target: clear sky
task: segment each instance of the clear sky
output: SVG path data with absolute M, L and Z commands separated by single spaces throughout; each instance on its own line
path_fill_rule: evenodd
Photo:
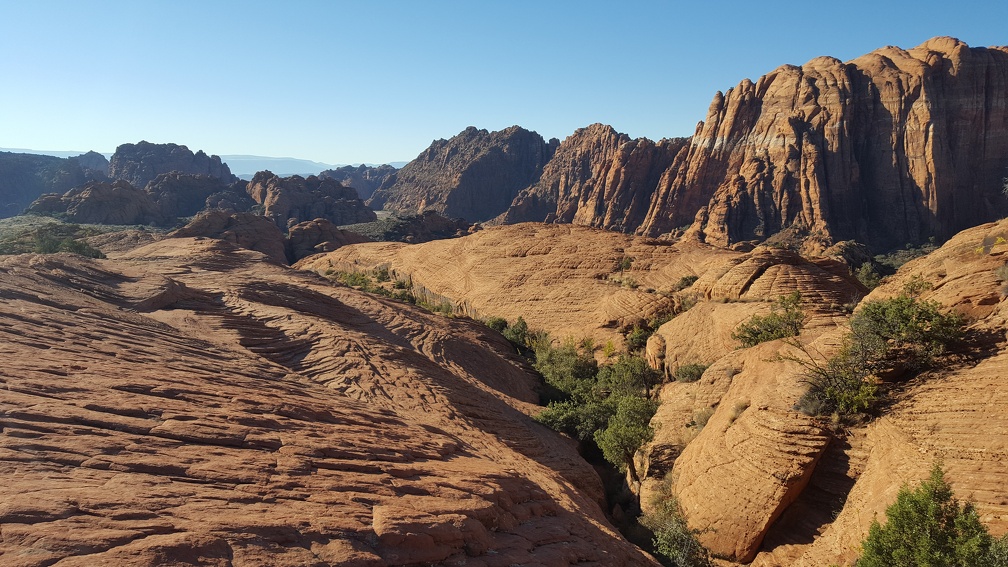
M 328 163 L 409 161 L 436 139 L 451 137 L 469 125 L 495 130 L 516 124 L 559 139 L 592 122 L 604 122 L 634 137 L 658 138 L 690 135 L 717 90 L 726 90 L 747 77 L 754 79 L 784 63 L 801 64 L 820 54 L 848 60 L 887 44 L 910 48 L 936 35 L 956 36 L 972 46 L 1008 45 L 1008 0 L 787 2 L 749 0 L 745 2 L 484 0 L 230 1 L 157 0 L 97 1 L 0 0 L 0 147 L 111 152 L 121 143 L 141 141 L 180 143 L 215 154 L 247 154 L 308 159 Z

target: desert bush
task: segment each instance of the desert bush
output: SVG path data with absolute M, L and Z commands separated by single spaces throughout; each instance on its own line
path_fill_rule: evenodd
M 693 421 L 693 425 L 697 432 L 701 431 L 706 425 L 715 412 L 714 408 L 710 408 L 708 407 L 694 412 Z
M 499 317 L 489 317 L 483 322 L 486 326 L 498 332 L 503 333 L 508 327 L 508 323 L 506 319 Z
M 374 274 L 376 281 L 381 282 L 387 282 L 391 281 L 391 278 L 388 266 L 382 266 L 374 270 Z
M 673 286 L 672 291 L 681 291 L 689 287 L 698 280 L 698 276 L 694 275 L 687 275 L 689 276 L 684 276 Z
M 653 329 L 646 327 L 634 326 L 626 335 L 626 340 L 627 350 L 631 351 L 638 351 L 643 350 L 646 346 L 648 338 L 654 333 Z
M 803 312 L 800 308 L 801 298 L 799 292 L 794 292 L 788 295 L 780 297 L 773 306 L 769 315 L 764 316 L 754 315 L 747 321 L 739 325 L 732 334 L 732 338 L 739 341 L 743 347 L 751 347 L 760 343 L 777 339 L 796 336 L 800 333 L 805 317 Z
M 640 523 L 649 529 L 654 534 L 652 542 L 656 554 L 663 564 L 675 567 L 708 567 L 712 565 L 709 552 L 701 545 L 697 538 L 698 532 L 690 529 L 677 499 L 672 493 L 670 479 L 666 478 L 653 494 L 649 512 L 641 516 Z
M 880 346 L 875 342 L 854 340 L 849 334 L 844 340 L 838 352 L 823 363 L 814 357 L 800 344 L 795 345 L 806 354 L 804 359 L 795 359 L 806 368 L 805 381 L 808 387 L 795 405 L 795 409 L 813 416 L 834 414 L 847 415 L 864 412 L 873 406 L 877 400 L 877 386 L 873 379 Z
M 337 279 L 344 284 L 351 287 L 358 288 L 364 291 L 369 291 L 372 287 L 372 282 L 370 277 L 366 274 L 358 272 L 337 272 Z
M 988 554 L 986 567 L 1008 567 L 1008 532 L 1000 538 L 993 540 L 989 549 Z
M 871 262 L 863 262 L 855 273 L 856 278 L 867 288 L 871 290 L 877 287 L 881 282 L 881 276 Z
M 707 365 L 692 363 L 678 367 L 673 374 L 674 379 L 679 382 L 695 382 L 699 380 L 704 372 L 708 367 Z
M 808 388 L 796 404 L 795 408 L 810 415 L 823 415 L 835 413 L 842 416 L 868 411 L 876 402 L 879 396 L 875 377 L 882 371 L 896 367 L 904 367 L 913 372 L 934 364 L 935 359 L 963 336 L 964 319 L 955 313 L 943 314 L 937 302 L 918 300 L 913 294 L 919 293 L 924 284 L 912 279 L 902 294 L 892 298 L 866 302 L 851 318 L 851 330 L 844 339 L 838 352 L 824 361 L 810 354 L 804 346 L 797 342 L 792 344 L 804 353 L 804 358 L 790 358 L 805 366 Z
M 621 355 L 616 362 L 599 367 L 596 379 L 597 387 L 611 395 L 635 394 L 642 392 L 649 396 L 654 387 L 661 383 L 663 377 L 661 372 L 652 368 L 643 357 L 631 354 L 629 355 Z
M 509 341 L 517 346 L 529 347 L 529 329 L 527 324 L 523 318 L 519 316 L 515 323 L 506 327 L 502 332 L 502 333 Z
M 883 526 L 874 520 L 862 545 L 863 554 L 857 562 L 858 567 L 924 566 L 935 567 L 983 566 L 992 565 L 996 554 L 1002 554 L 1001 543 L 991 537 L 971 503 L 962 504 L 956 500 L 940 466 L 935 465 L 928 479 L 912 490 L 905 486 L 899 491 L 896 501 L 886 509 L 886 522 Z
M 942 353 L 962 337 L 964 328 L 964 319 L 956 313 L 942 313 L 937 302 L 920 300 L 906 292 L 890 299 L 867 301 L 851 318 L 851 332 L 857 341 L 874 343 L 878 348 L 876 355 L 879 359 L 889 357 L 898 358 L 911 369 L 919 369 L 930 365 L 934 358 Z
M 593 356 L 581 353 L 571 341 L 557 347 L 550 345 L 539 345 L 535 353 L 535 367 L 543 377 L 546 384 L 557 390 L 567 399 L 584 399 L 588 397 L 587 392 L 595 386 L 598 372 L 598 366 Z

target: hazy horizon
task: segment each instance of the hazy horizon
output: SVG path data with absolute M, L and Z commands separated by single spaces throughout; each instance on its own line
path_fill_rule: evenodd
M 125 142 L 177 143 L 215 155 L 285 156 L 327 164 L 404 162 L 413 159 L 434 140 L 451 137 L 469 126 L 496 131 L 515 124 L 561 140 L 580 128 L 599 121 L 633 137 L 661 138 L 691 135 L 697 122 L 704 119 L 713 95 L 785 64 L 801 64 L 824 54 L 846 61 L 889 44 L 910 48 L 938 35 L 954 36 L 974 47 L 1008 44 L 1008 3 L 965 2 L 953 6 L 931 0 L 909 3 L 847 2 L 840 11 L 832 5 L 810 4 L 797 11 L 791 3 L 725 3 L 711 8 L 649 0 L 619 9 L 605 2 L 506 3 L 304 2 L 285 6 L 222 2 L 207 4 L 186 0 L 175 2 L 104 2 L 98 5 L 64 2 L 2 3 L 0 17 L 11 24 L 0 40 L 7 55 L 0 64 L 7 89 L 0 90 L 0 147 L 108 151 Z

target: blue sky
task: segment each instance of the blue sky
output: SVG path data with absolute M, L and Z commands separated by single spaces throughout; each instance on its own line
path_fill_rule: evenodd
M 436 139 L 450 137 L 470 125 L 494 130 L 517 124 L 560 139 L 593 122 L 605 122 L 634 137 L 688 136 L 705 114 L 715 91 L 728 89 L 747 77 L 754 79 L 784 63 L 801 64 L 820 54 L 848 60 L 887 44 L 910 48 L 936 35 L 953 35 L 973 46 L 1008 45 L 1008 2 L 1001 0 L 942 2 L 796 2 L 547 1 L 336 1 L 238 2 L 189 0 L 110 2 L 0 0 L 0 147 L 111 152 L 118 144 L 137 141 L 172 142 L 213 153 L 295 157 L 329 163 L 409 161 Z

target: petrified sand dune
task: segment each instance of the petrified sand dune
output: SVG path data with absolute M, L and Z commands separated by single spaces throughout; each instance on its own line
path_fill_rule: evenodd
M 804 357 L 780 340 L 734 351 L 729 329 L 766 305 L 747 303 L 704 303 L 663 326 L 650 346 L 662 345 L 666 366 L 696 362 L 712 364 L 697 383 L 669 383 L 662 392 L 662 405 L 654 419 L 662 425 L 646 455 L 649 479 L 641 489 L 644 502 L 664 475 L 672 471 L 674 490 L 703 543 L 721 556 L 762 566 L 842 564 L 854 558 L 873 518 L 881 518 L 902 484 L 919 482 L 935 461 L 942 461 L 958 497 L 972 500 L 994 535 L 1008 530 L 1008 505 L 1003 488 L 1008 484 L 1008 415 L 1005 411 L 1005 324 L 1008 314 L 995 269 L 1005 264 L 1008 253 L 1008 220 L 964 231 L 929 256 L 910 262 L 868 298 L 873 299 L 895 295 L 915 275 L 934 286 L 922 296 L 969 316 L 973 341 L 950 368 L 931 371 L 900 388 L 895 405 L 865 428 L 857 428 L 840 435 L 830 434 L 791 408 L 803 389 L 801 367 L 780 355 Z M 836 346 L 845 328 L 834 325 L 842 318 L 828 315 L 810 318 L 801 338 L 813 353 L 829 354 Z M 698 434 L 694 419 L 706 410 L 710 419 Z M 697 333 L 703 321 L 718 322 Z
M 347 246 L 323 256 L 312 257 L 296 266 L 319 272 L 330 270 L 365 271 L 387 266 L 395 276 L 410 281 L 418 291 L 452 301 L 459 312 L 475 317 L 502 316 L 513 322 L 520 315 L 534 328 L 548 330 L 555 338 L 592 336 L 600 345 L 609 340 L 622 344 L 620 329 L 671 305 L 667 294 L 681 278 L 718 267 L 741 254 L 692 243 L 674 244 L 577 226 L 527 223 L 486 229 L 462 238 L 411 245 L 399 243 L 369 243 Z M 630 267 L 623 271 L 618 266 L 623 257 L 633 259 Z
M 229 565 L 467 565 L 654 564 L 615 533 L 600 512 L 601 486 L 597 476 L 563 439 L 528 419 L 536 381 L 498 336 L 471 322 L 447 319 L 359 293 L 265 262 L 263 256 L 218 240 L 181 238 L 160 241 L 104 262 L 63 255 L 10 257 L 0 261 L 0 329 L 7 362 L 0 370 L 0 468 L 4 482 L 0 490 L 0 550 L 5 565 L 184 564 Z
M 301 268 L 323 271 L 328 268 L 363 271 L 382 266 L 472 313 L 522 317 L 559 337 L 616 334 L 621 323 L 630 321 L 687 274 L 698 278 L 685 292 L 697 296 L 697 305 L 659 328 L 647 346 L 648 361 L 672 373 L 678 366 L 694 363 L 710 364 L 698 383 L 666 383 L 654 422 L 659 425 L 654 442 L 638 455 L 646 477 L 640 489 L 644 504 L 667 474 L 693 528 L 700 530 L 703 543 L 726 560 L 763 565 L 819 565 L 853 560 L 873 518 L 881 517 L 901 485 L 923 479 L 935 460 L 942 460 L 959 497 L 972 499 L 995 535 L 1008 529 L 1005 494 L 1008 425 L 1002 397 L 1008 313 L 996 270 L 1008 256 L 1008 220 L 962 232 L 935 253 L 908 264 L 868 297 L 880 298 L 897 293 L 916 274 L 934 286 L 923 295 L 971 317 L 971 336 L 983 339 L 953 361 L 953 368 L 932 371 L 899 388 L 896 404 L 868 426 L 830 432 L 830 422 L 812 420 L 792 408 L 805 389 L 802 365 L 790 359 L 806 356 L 780 340 L 741 350 L 731 334 L 741 321 L 770 311 L 773 298 L 798 290 L 805 299 L 806 323 L 800 339 L 814 356 L 831 354 L 845 331 L 848 309 L 866 290 L 834 260 L 809 260 L 787 250 L 761 247 L 744 254 L 684 240 L 674 244 L 571 226 L 524 224 L 491 228 L 457 240 L 414 245 L 371 243 L 348 246 L 304 263 Z M 625 255 L 635 259 L 622 276 L 615 266 Z M 613 284 L 617 277 L 634 278 L 637 288 Z

